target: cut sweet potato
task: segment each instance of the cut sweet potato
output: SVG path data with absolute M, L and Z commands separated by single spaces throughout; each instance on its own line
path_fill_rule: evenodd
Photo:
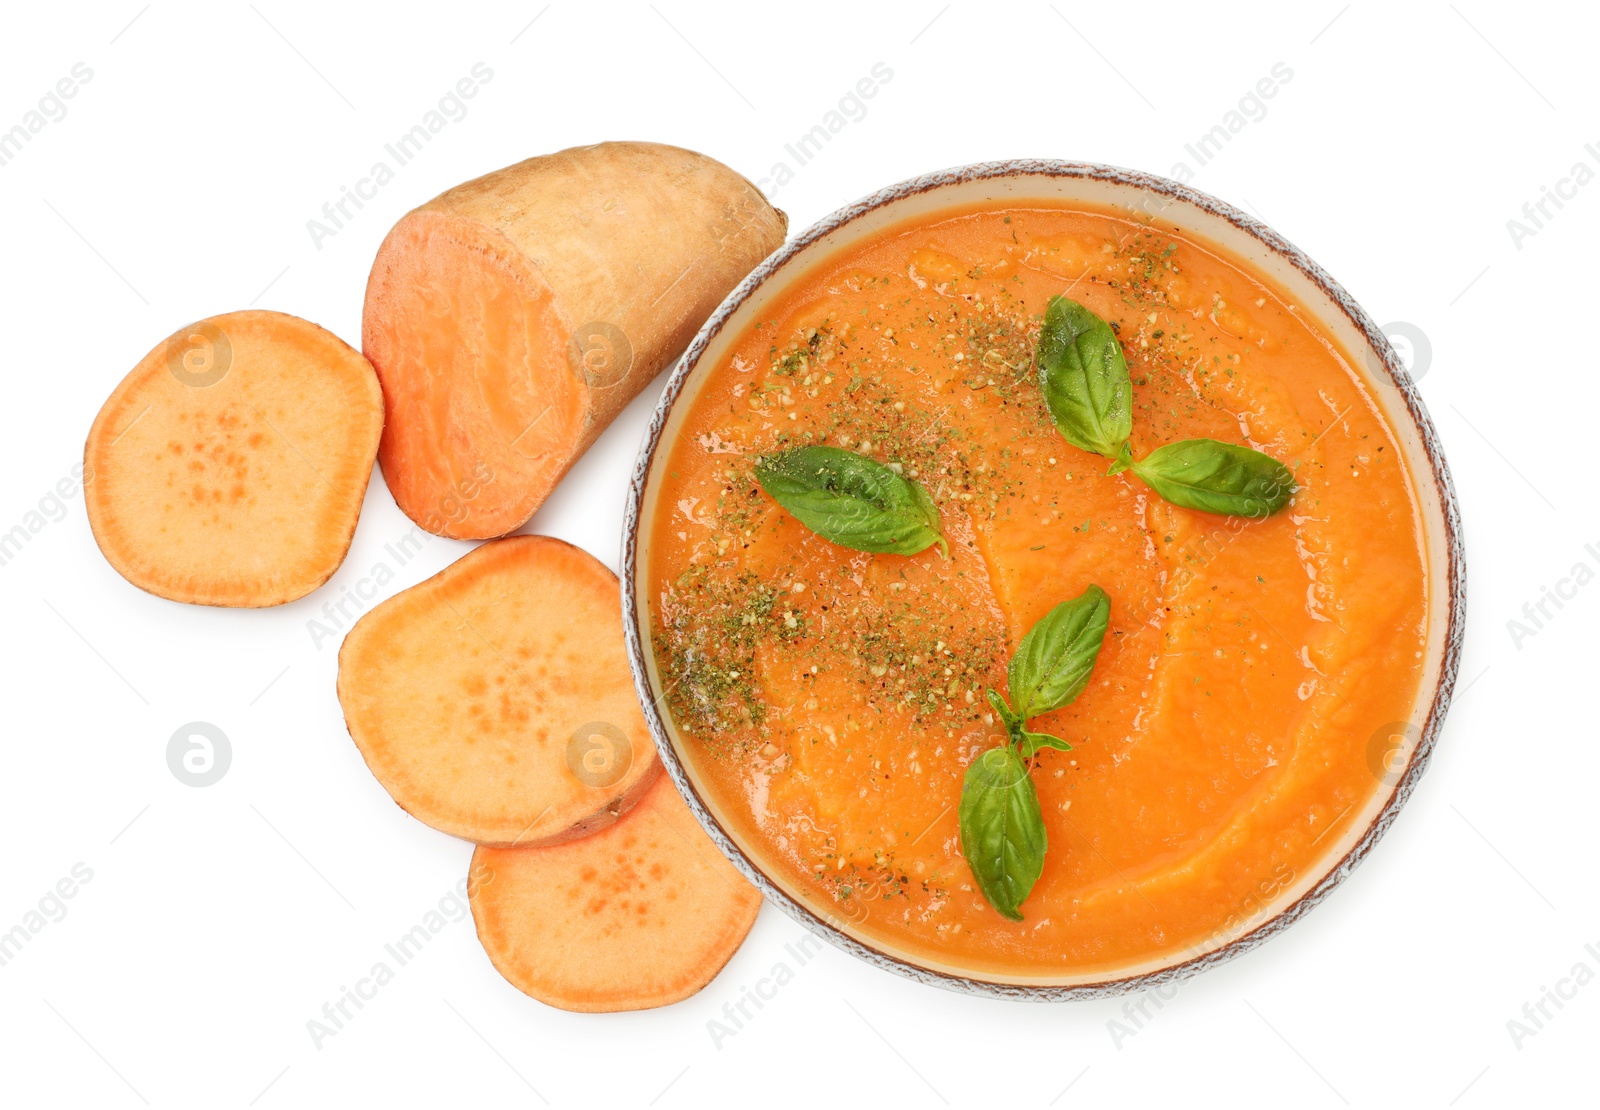
M 379 604 L 356 623 L 341 646 L 337 689 L 349 731 L 374 775 L 401 807 L 433 828 L 476 842 L 503 846 L 558 843 L 608 825 L 635 803 L 660 769 L 637 701 L 625 655 L 617 577 L 586 552 L 550 537 L 518 536 L 480 546 L 437 575 Z
M 379 441 L 384 411 L 378 380 L 364 357 L 323 328 L 293 316 L 267 311 L 242 311 L 206 319 L 174 334 L 151 351 L 118 385 L 95 419 L 85 447 L 86 506 L 93 535 L 110 564 L 131 583 L 161 597 L 198 604 L 253 607 L 276 605 L 301 597 L 326 581 L 343 561 L 352 537 Z
M 477 849 L 473 855 L 471 906 L 479 937 L 494 966 L 517 989 L 554 1007 L 583 1012 L 638 1010 L 671 1004 L 693 995 L 713 979 L 740 946 L 755 921 L 762 900 L 760 893 L 735 870 L 694 820 L 669 777 L 663 774 L 630 815 L 594 836 L 551 848 Z
M 524 523 L 603 429 L 683 348 L 723 296 L 783 240 L 787 221 L 749 182 L 713 159 L 682 149 L 645 142 L 601 143 L 528 160 L 452 189 L 400 219 L 379 248 L 366 291 L 362 344 L 382 380 L 387 416 L 379 463 L 401 510 L 428 531 L 460 539 L 506 535 Z

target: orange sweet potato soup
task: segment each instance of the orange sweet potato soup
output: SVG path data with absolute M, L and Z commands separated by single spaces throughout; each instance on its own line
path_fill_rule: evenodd
M 1309 316 L 1247 265 L 1184 233 L 1077 207 L 972 208 L 904 225 L 819 263 L 737 339 L 667 441 L 648 580 L 653 646 L 669 712 L 712 803 L 773 875 L 878 946 L 923 962 L 1015 982 L 1114 972 L 1231 940 L 1274 895 L 1312 872 L 1378 788 L 1367 750 L 1375 728 L 1410 717 L 1422 674 L 1428 587 L 1421 515 L 1397 440 L 1357 369 Z M 962 854 L 958 810 L 967 766 L 1007 736 L 985 693 L 1006 690 L 1006 664 L 1033 623 L 1093 583 L 1111 598 L 1110 625 L 1087 688 L 1072 704 L 1029 725 L 1070 741 L 1073 751 L 1042 750 L 1029 762 L 1050 847 L 1018 922 L 986 903 Z M 1132 379 L 1132 454 L 1194 436 L 1250 446 L 1291 466 L 1299 490 L 1286 510 L 1256 519 L 1182 509 L 1062 438 L 1043 402 L 1034 352 L 1047 302 L 1060 293 L 1114 326 Z M 932 494 L 949 547 L 909 556 L 852 551 L 810 531 L 769 497 L 752 472 L 762 454 L 806 443 L 844 448 L 888 465 Z

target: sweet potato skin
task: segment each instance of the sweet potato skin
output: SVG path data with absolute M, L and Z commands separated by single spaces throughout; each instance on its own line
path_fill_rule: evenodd
M 616 824 L 590 837 L 551 848 L 477 849 L 473 857 L 470 902 L 479 937 L 493 964 L 514 987 L 549 1005 L 576 1012 L 613 1012 L 666 1006 L 692 996 L 711 981 L 740 947 L 757 917 L 762 901 L 759 891 L 739 874 L 698 826 L 669 777 L 662 774 L 638 807 Z
M 451 189 L 402 218 L 382 244 L 368 280 L 362 344 L 383 382 L 388 419 L 379 459 L 387 483 L 405 513 L 429 531 L 457 538 L 487 538 L 512 532 L 531 516 L 558 481 L 629 401 L 680 353 L 716 304 L 784 239 L 786 220 L 748 181 L 708 157 L 676 147 L 614 141 L 533 158 Z
M 433 577 L 388 599 L 361 617 L 340 646 L 337 692 L 350 734 L 375 777 L 401 808 L 434 828 L 483 845 L 549 845 L 583 836 L 614 822 L 641 798 L 661 770 L 631 683 L 623 642 L 619 589 L 615 575 L 584 551 L 549 536 L 517 536 L 481 545 Z
M 325 329 L 295 316 L 248 309 L 202 320 L 173 334 L 148 353 L 113 391 L 98 413 L 85 444 L 86 505 L 92 532 L 107 560 L 127 581 L 157 596 L 187 603 L 235 607 L 265 607 L 292 601 L 319 587 L 337 570 L 349 548 L 380 439 L 383 409 L 378 379 L 364 357 Z

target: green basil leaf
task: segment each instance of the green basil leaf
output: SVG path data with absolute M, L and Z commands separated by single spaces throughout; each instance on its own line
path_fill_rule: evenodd
M 755 465 L 755 474 L 763 489 L 807 528 L 835 544 L 866 552 L 913 555 L 936 543 L 948 557 L 948 545 L 941 532 L 939 511 L 925 488 L 872 459 L 835 447 L 807 446 L 786 449 L 764 457 Z
M 1086 686 L 1108 628 L 1110 600 L 1101 588 L 1092 584 L 1082 595 L 1058 605 L 1032 627 L 1023 638 L 1007 669 L 1013 711 L 1023 720 L 1061 708 L 1076 698 Z
M 1261 518 L 1273 514 L 1288 505 L 1296 489 L 1293 471 L 1276 459 L 1247 447 L 1210 439 L 1191 439 L 1160 447 L 1132 465 L 1133 472 L 1164 499 L 1182 507 L 1219 514 Z
M 1016 742 L 1018 754 L 1025 760 L 1030 759 L 1040 750 L 1046 748 L 1063 751 L 1072 751 L 1072 746 L 1066 741 L 1053 735 L 1032 732 L 1022 729 Z
M 1048 840 L 1037 796 L 1026 765 L 1009 745 L 986 750 L 967 768 L 959 810 L 960 845 L 981 893 L 996 910 L 1010 920 L 1021 921 L 1020 905 L 1027 897 L 1041 874 Z
M 1110 325 L 1081 304 L 1058 295 L 1048 305 L 1037 349 L 1040 379 L 1044 399 L 1056 425 L 1065 439 L 1082 449 L 1114 458 L 1131 433 L 1131 382 L 1121 346 Z
M 1116 475 L 1130 468 L 1133 464 L 1131 447 L 1125 440 L 1120 447 L 1110 467 L 1105 472 L 1107 476 Z
M 989 688 L 986 693 L 987 699 L 1007 729 L 1008 733 L 1013 733 L 1023 725 L 1022 719 L 1017 716 L 1004 701 L 1000 694 Z

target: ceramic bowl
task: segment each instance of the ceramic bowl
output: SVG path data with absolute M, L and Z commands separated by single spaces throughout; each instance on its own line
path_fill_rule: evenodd
M 1426 768 L 1449 704 L 1460 658 L 1465 611 L 1465 564 L 1458 508 L 1440 443 L 1415 385 L 1384 333 L 1339 284 L 1300 250 L 1250 215 L 1175 181 L 1104 165 L 1047 159 L 978 164 L 929 174 L 886 188 L 821 220 L 771 256 L 730 294 L 687 347 L 654 412 L 631 482 L 625 516 L 622 582 L 625 635 L 636 688 L 662 762 L 707 834 L 768 900 L 815 934 L 878 967 L 933 985 L 966 993 L 1038 1001 L 1098 997 L 1164 985 L 1234 958 L 1282 932 L 1328 896 L 1381 839 Z M 815 263 L 901 222 L 983 202 L 1024 204 L 1040 201 L 1118 209 L 1211 242 L 1252 264 L 1286 290 L 1355 361 L 1398 438 L 1412 471 L 1425 529 L 1430 600 L 1423 678 L 1409 728 L 1382 729 L 1369 746 L 1369 761 L 1380 788 L 1314 868 L 1278 892 L 1240 928 L 1216 936 L 1204 948 L 1119 969 L 1113 974 L 1001 979 L 910 958 L 880 944 L 763 862 L 721 819 L 662 703 L 662 686 L 650 646 L 649 544 L 662 464 L 679 414 L 687 410 L 705 379 L 738 335 Z

